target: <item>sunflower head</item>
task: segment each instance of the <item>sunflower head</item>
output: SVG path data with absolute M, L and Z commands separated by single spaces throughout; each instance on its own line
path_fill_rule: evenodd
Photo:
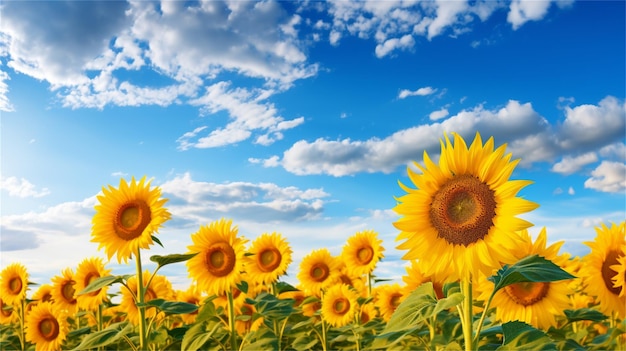
M 177 301 L 179 301 L 197 305 L 200 306 L 204 298 L 203 297 L 200 291 L 195 284 L 191 284 L 187 290 L 183 290 L 177 291 L 175 295 Z M 192 324 L 195 320 L 199 310 L 186 314 L 182 314 L 181 317 L 185 324 Z
M 15 314 L 13 308 L 11 305 L 7 305 L 0 297 L 0 325 L 8 325 L 12 323 L 18 317 L 16 313 Z
M 232 225 L 232 220 L 221 219 L 205 226 L 201 226 L 199 231 L 191 235 L 193 245 L 188 246 L 189 253 L 198 253 L 186 263 L 190 277 L 197 282 L 199 288 L 211 295 L 218 295 L 223 294 L 233 288 L 241 281 L 244 264 L 243 259 L 245 253 L 244 246 L 247 240 L 237 235 L 238 231 L 237 227 Z
M 538 328 L 546 329 L 557 324 L 556 316 L 562 316 L 564 310 L 569 308 L 571 302 L 568 298 L 569 291 L 569 281 L 541 282 L 520 282 L 509 285 L 496 292 L 492 301 L 492 306 L 496 308 L 496 318 L 503 322 L 518 320 L 528 323 Z M 532 255 L 540 255 L 563 269 L 568 260 L 566 255 L 558 254 L 559 249 L 563 242 L 557 242 L 548 246 L 546 231 L 543 227 L 534 241 L 525 229 L 519 233 L 522 242 L 513 254 L 519 259 Z M 494 287 L 493 283 L 483 278 L 478 287 L 478 300 L 487 301 Z
M 621 251 L 622 255 L 617 258 L 617 264 L 611 265 L 609 268 L 616 272 L 612 279 L 613 283 L 613 288 L 620 289 L 619 297 L 626 297 L 626 245 L 623 245 Z
M 39 287 L 32 296 L 32 300 L 39 302 L 53 302 L 52 296 L 51 291 L 52 293 L 52 286 L 49 284 L 43 284 L 39 286 Z
M 348 324 L 354 321 L 355 314 L 358 310 L 358 293 L 345 284 L 335 284 L 326 291 L 322 299 L 321 306 L 322 304 L 321 311 L 322 318 L 334 327 L 340 327 Z
M 282 235 L 274 232 L 270 234 L 265 233 L 260 236 L 253 242 L 249 251 L 250 255 L 244 257 L 245 270 L 251 278 L 262 284 L 267 284 L 277 281 L 280 276 L 285 274 L 289 264 L 292 262 L 292 251 L 288 243 Z
M 318 295 L 323 290 L 336 283 L 339 277 L 340 270 L 340 266 L 337 258 L 333 257 L 328 249 L 322 248 L 323 249 L 314 250 L 302 259 L 299 272 L 297 276 L 304 290 L 308 293 Z
M 104 248 L 105 252 L 110 260 L 113 255 L 117 255 L 118 262 L 126 261 L 140 249 L 146 249 L 153 244 L 152 235 L 157 232 L 164 222 L 170 219 L 170 214 L 163 206 L 167 199 L 160 198 L 161 190 L 157 187 L 152 188 L 144 176 L 138 183 L 133 176 L 130 184 L 121 178 L 119 188 L 111 187 L 103 188 L 103 194 L 96 196 L 99 202 L 95 207 L 96 213 L 92 220 L 92 242 L 99 243 L 99 249 Z
M 515 216 L 535 209 L 538 205 L 515 195 L 531 181 L 510 181 L 509 178 L 519 160 L 511 161 L 511 153 L 505 155 L 506 144 L 494 150 L 494 142 L 492 137 L 484 145 L 478 132 L 469 149 L 461 136 L 454 132 L 454 145 L 445 134 L 445 142 L 441 140 L 441 155 L 436 165 L 424 151 L 423 166 L 415 163 L 421 175 L 408 168 L 408 175 L 416 189 L 399 184 L 408 193 L 398 198 L 398 203 L 394 209 L 402 217 L 393 225 L 401 231 L 396 240 L 405 240 L 397 248 L 408 251 L 403 259 L 418 259 L 424 262 L 424 274 L 442 273 L 454 280 L 482 273 L 488 276 L 503 263 L 513 259 L 510 253 L 520 241 L 515 231 L 529 228 L 532 224 Z
M 28 275 L 25 266 L 20 263 L 12 263 L 5 267 L 0 274 L 0 297 L 5 304 L 10 305 L 18 305 L 26 296 L 26 292 L 28 288 Z
M 443 286 L 446 282 L 444 278 L 441 278 L 441 275 L 432 275 L 428 276 L 423 273 L 422 270 L 420 261 L 412 260 L 410 265 L 405 267 L 407 273 L 402 278 L 403 282 L 405 283 L 401 290 L 403 295 L 407 296 L 414 290 L 426 282 L 431 282 L 437 299 L 441 299 L 444 297 Z
M 616 277 L 618 273 L 615 268 L 619 269 L 620 261 L 626 253 L 622 249 L 626 246 L 625 227 L 626 220 L 618 224 L 614 223 L 609 227 L 604 224 L 596 228 L 597 235 L 594 241 L 584 243 L 591 248 L 591 252 L 583 258 L 584 262 L 581 274 L 585 282 L 587 293 L 597 298 L 600 310 L 608 316 L 615 312 L 620 319 L 626 317 L 626 294 L 624 294 L 621 287 L 615 285 L 615 280 L 619 281 L 621 277 Z M 623 272 L 621 279 L 624 279 Z
M 110 269 L 105 269 L 105 267 L 102 259 L 98 257 L 86 258 L 78 265 L 75 277 L 76 285 L 74 287 L 77 293 L 84 289 L 95 279 L 109 275 L 111 271 Z M 103 303 L 107 298 L 107 293 L 108 287 L 105 287 L 91 293 L 78 295 L 77 298 L 78 307 L 85 310 L 92 311 L 97 310 L 99 305 Z
M 77 310 L 77 303 L 75 285 L 76 283 L 74 274 L 71 268 L 65 268 L 60 276 L 56 276 L 52 278 L 52 289 L 51 293 L 54 304 L 59 306 L 62 310 L 66 311 L 69 315 L 73 315 Z
M 382 240 L 378 238 L 377 232 L 370 230 L 365 230 L 367 231 L 358 232 L 349 238 L 343 248 L 341 256 L 346 264 L 346 267 L 351 271 L 352 275 L 357 276 L 372 273 L 378 261 L 384 257 L 383 253 Z
M 376 292 L 374 296 L 374 305 L 378 308 L 380 316 L 387 322 L 391 319 L 392 314 L 404 299 L 406 296 L 402 292 L 400 285 L 396 283 L 392 284 L 387 284 L 377 287 Z
M 250 332 L 258 330 L 264 322 L 264 318 L 257 314 L 256 313 L 256 309 L 254 305 L 246 303 L 244 303 L 236 309 L 236 315 L 235 326 L 236 332 L 240 335 L 245 335 Z
M 35 351 L 46 350 L 61 350 L 61 347 L 69 331 L 69 326 L 67 320 L 67 315 L 61 310 L 54 307 L 52 303 L 48 302 L 45 302 L 36 304 L 26 317 L 25 324 L 25 334 L 26 340 L 35 344 Z
M 119 306 L 121 310 L 126 312 L 128 320 L 134 325 L 138 325 L 140 316 L 133 295 L 137 296 L 138 286 L 137 275 L 129 278 L 126 285 L 120 289 L 122 294 L 122 298 Z M 174 293 L 170 281 L 164 276 L 155 274 L 144 294 L 144 302 L 146 302 L 159 298 L 170 301 L 174 299 Z M 161 318 L 164 316 L 162 312 L 157 315 L 157 312 L 155 308 L 148 308 L 145 312 L 145 317 L 148 318 Z M 144 289 L 152 274 L 147 270 L 144 270 L 142 273 Z

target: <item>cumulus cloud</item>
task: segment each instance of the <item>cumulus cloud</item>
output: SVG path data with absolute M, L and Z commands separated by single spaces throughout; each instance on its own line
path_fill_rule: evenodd
M 559 8 L 564 8 L 570 5 L 575 1 L 571 0 L 513 0 L 510 5 L 507 17 L 507 21 L 511 24 L 514 30 L 516 30 L 528 21 L 537 21 L 543 19 L 546 15 L 552 3 L 556 3 Z
M 399 93 L 398 98 L 400 99 L 404 99 L 411 96 L 425 96 L 430 95 L 436 92 L 438 90 L 428 86 L 427 87 L 423 87 L 413 91 L 406 89 L 401 90 Z
M 589 188 L 603 192 L 616 193 L 626 191 L 626 164 L 618 162 L 603 161 L 598 167 L 591 172 L 592 177 L 586 180 L 584 184 L 585 188 Z
M 34 197 L 36 198 L 45 196 L 51 193 L 47 188 L 40 189 L 42 190 L 37 190 L 35 185 L 31 183 L 27 180 L 23 178 L 18 178 L 13 176 L 7 177 L 2 176 L 0 179 L 0 189 L 7 191 L 10 196 L 22 198 Z
M 467 140 L 473 139 L 476 130 L 484 136 L 493 136 L 497 144 L 507 143 L 509 151 L 517 158 L 521 158 L 520 165 L 526 167 L 538 162 L 552 162 L 561 158 L 551 169 L 556 172 L 570 174 L 578 171 L 584 166 L 599 161 L 597 153 L 602 148 L 604 154 L 623 154 L 623 145 L 614 141 L 625 136 L 625 129 L 605 130 L 593 126 L 590 133 L 581 125 L 587 125 L 588 120 L 606 122 L 612 128 L 623 124 L 624 105 L 615 98 L 609 96 L 595 105 L 581 105 L 566 111 L 566 121 L 561 125 L 552 125 L 532 108 L 532 104 L 511 100 L 502 108 L 489 110 L 480 105 L 460 112 L 444 121 L 420 125 L 398 131 L 384 138 L 377 137 L 365 140 L 340 139 L 334 140 L 319 138 L 313 141 L 301 140 L 296 142 L 280 156 L 274 155 L 265 167 L 273 167 L 279 164 L 289 172 L 300 175 L 313 174 L 327 174 L 335 176 L 344 176 L 362 172 L 392 172 L 400 166 L 421 158 L 424 150 L 436 156 L 439 152 L 439 138 L 446 132 L 457 132 Z
M 5 82 L 10 79 L 9 75 L 5 71 L 0 70 L 0 111 L 9 112 L 14 111 L 14 107 L 9 100 L 7 95 L 9 90 L 8 84 Z
M 161 188 L 166 197 L 170 198 L 169 208 L 174 216 L 178 218 L 194 224 L 225 216 L 239 218 L 254 222 L 293 221 L 309 220 L 320 216 L 323 210 L 324 199 L 330 195 L 322 189 L 301 189 L 292 186 L 281 187 L 273 183 L 263 183 L 233 182 L 220 184 L 193 180 L 188 172 L 174 178 L 162 184 Z
M 411 34 L 407 34 L 399 38 L 393 38 L 385 40 L 383 43 L 377 45 L 375 51 L 376 56 L 379 58 L 386 56 L 392 52 L 399 49 L 402 50 L 407 50 L 413 48 L 415 44 L 415 42 Z
M 566 156 L 559 162 L 553 165 L 551 170 L 554 172 L 563 174 L 567 175 L 572 174 L 577 172 L 586 165 L 597 162 L 598 160 L 597 154 L 594 152 L 590 152 L 574 157 Z
M 441 109 L 436 111 L 431 112 L 429 115 L 429 119 L 435 121 L 433 120 L 438 120 L 444 118 L 449 115 L 449 112 L 446 107 Z

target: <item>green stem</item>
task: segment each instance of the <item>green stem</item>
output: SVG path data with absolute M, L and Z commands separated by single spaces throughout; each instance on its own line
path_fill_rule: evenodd
M 25 349 L 25 298 L 21 299 L 21 307 L 19 311 L 18 312 L 20 323 L 20 335 L 19 337 L 21 346 L 21 350 L 24 351 Z
M 103 325 L 102 308 L 102 304 L 99 304 L 98 306 L 96 318 L 97 322 L 97 331 L 99 331 L 103 330 Z M 101 346 L 97 348 L 99 351 L 103 351 L 103 347 Z
M 232 291 L 232 287 L 227 293 L 228 303 L 229 323 L 230 331 L 230 342 L 231 350 L 238 350 L 237 343 L 237 333 L 235 327 L 235 321 L 234 300 Z
M 327 344 L 326 325 L 323 318 L 321 318 L 322 336 L 322 345 L 323 351 L 326 351 L 327 349 Z
M 138 308 L 139 314 L 139 350 L 145 350 L 147 345 L 147 340 L 145 318 L 145 290 L 143 284 L 143 275 L 141 261 L 140 248 L 137 248 L 136 257 L 137 283 L 137 298 L 136 303 Z
M 368 272 L 367 275 L 368 294 L 368 298 L 371 297 L 372 293 L 372 276 L 371 272 Z
M 463 332 L 465 344 L 465 351 L 473 351 L 472 322 L 473 306 L 471 276 L 462 280 L 461 285 L 461 289 L 464 296 L 462 314 L 461 316 Z
M 494 289 L 485 304 L 484 309 L 479 320 L 476 330 L 476 333 L 474 341 L 474 345 L 478 345 L 478 343 L 483 324 L 491 304 L 492 300 L 494 297 L 496 292 L 495 289 Z

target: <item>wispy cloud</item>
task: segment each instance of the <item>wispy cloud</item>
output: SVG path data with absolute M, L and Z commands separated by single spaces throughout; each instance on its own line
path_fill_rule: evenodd
M 438 90 L 428 86 L 427 87 L 423 87 L 413 91 L 406 89 L 401 90 L 398 95 L 398 99 L 403 99 L 412 96 L 425 96 L 430 95 L 436 92 Z

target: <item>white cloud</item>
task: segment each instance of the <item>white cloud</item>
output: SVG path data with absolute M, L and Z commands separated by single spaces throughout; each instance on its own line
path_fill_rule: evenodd
M 616 142 L 618 143 L 611 144 L 603 147 L 599 150 L 599 154 L 603 157 L 623 162 L 626 161 L 626 144 L 622 142 Z
M 303 123 L 305 118 L 301 117 L 290 120 L 285 120 L 280 116 L 273 104 L 262 101 L 273 92 L 268 90 L 256 90 L 252 91 L 242 88 L 230 89 L 230 82 L 220 82 L 206 88 L 206 92 L 202 97 L 192 100 L 191 104 L 203 106 L 203 110 L 210 115 L 222 111 L 227 111 L 232 119 L 225 127 L 214 129 L 204 136 L 198 136 L 206 127 L 199 127 L 190 132 L 186 133 L 178 139 L 179 149 L 184 150 L 191 148 L 209 148 L 222 146 L 243 141 L 251 137 L 253 132 L 263 133 L 256 138 L 256 143 L 263 145 L 268 145 L 283 138 L 282 131 L 294 128 Z M 198 137 L 196 141 L 191 140 Z
M 567 175 L 572 174 L 577 172 L 581 169 L 586 165 L 597 162 L 598 160 L 597 154 L 594 152 L 590 152 L 574 157 L 566 156 L 559 162 L 553 165 L 551 170 L 554 172 Z
M 381 58 L 398 49 L 405 50 L 413 48 L 415 44 L 415 42 L 411 34 L 407 34 L 399 38 L 393 38 L 385 40 L 383 43 L 377 45 L 375 51 L 377 57 Z
M 449 115 L 447 108 L 442 108 L 442 109 L 435 111 L 431 112 L 429 115 L 429 119 L 434 121 L 437 120 L 444 118 Z
M 403 99 L 410 96 L 425 96 L 430 95 L 436 92 L 438 90 L 428 86 L 427 87 L 423 87 L 413 91 L 406 89 L 401 90 L 399 93 L 398 97 L 399 99 Z
M 10 102 L 7 95 L 9 91 L 8 84 L 5 82 L 11 79 L 5 71 L 0 70 L 0 111 L 9 112 L 14 111 L 14 106 Z
M 570 195 L 574 195 L 575 193 L 575 192 L 574 188 L 570 186 L 568 190 L 568 194 Z
M 437 5 L 436 16 L 435 18 L 428 27 L 428 33 L 427 38 L 430 40 L 436 36 L 440 35 L 445 28 L 459 21 L 459 16 L 469 8 L 469 6 L 466 0 L 460 1 L 436 0 Z
M 13 176 L 7 177 L 2 176 L 0 179 L 0 189 L 7 191 L 10 196 L 22 198 L 34 197 L 36 198 L 45 196 L 51 193 L 47 188 L 40 189 L 42 190 L 37 190 L 35 185 L 31 183 L 27 180 L 23 178 L 18 178 Z
M 513 0 L 510 5 L 507 17 L 507 21 L 512 24 L 514 30 L 520 27 L 528 21 L 536 21 L 541 19 L 546 15 L 551 4 L 551 0 Z
M 591 173 L 592 177 L 586 180 L 584 184 L 585 188 L 589 188 L 603 192 L 616 193 L 626 191 L 626 164 L 619 162 L 604 161 Z

